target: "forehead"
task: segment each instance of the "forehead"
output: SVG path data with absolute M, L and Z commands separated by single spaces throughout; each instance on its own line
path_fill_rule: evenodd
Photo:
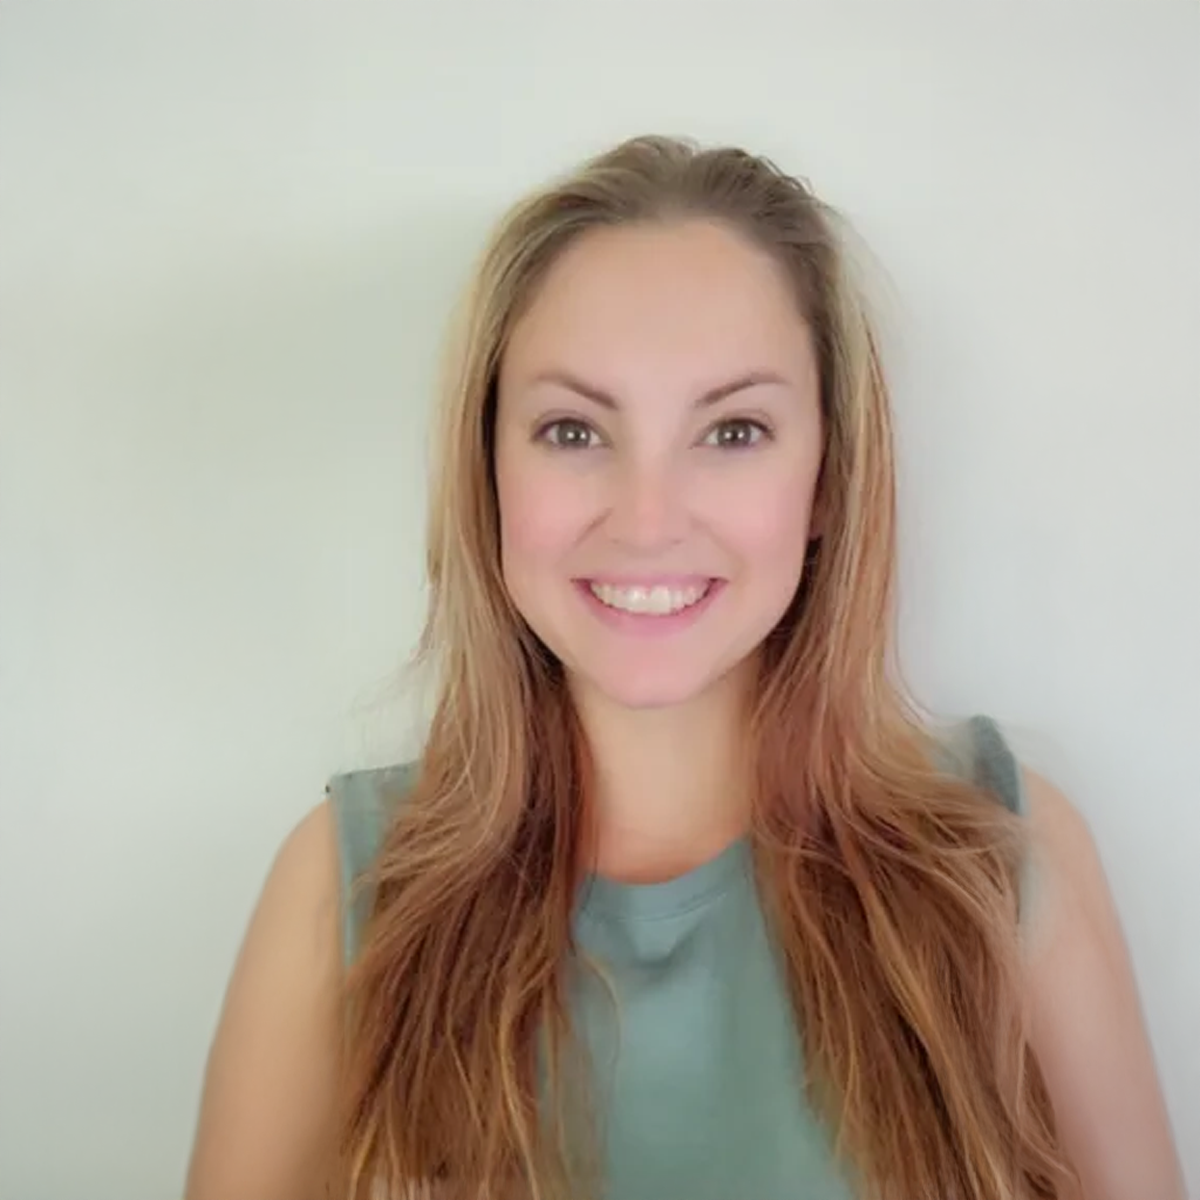
M 623 372 L 682 371 L 706 380 L 749 368 L 807 374 L 812 358 L 809 334 L 787 275 L 773 257 L 738 233 L 714 222 L 694 220 L 593 230 L 581 236 L 552 264 L 529 306 L 512 331 L 501 368 L 502 383 L 551 366 L 569 367 L 619 387 Z

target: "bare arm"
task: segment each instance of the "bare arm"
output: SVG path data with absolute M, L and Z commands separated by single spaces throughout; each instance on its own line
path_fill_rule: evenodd
M 1131 963 L 1104 873 L 1087 825 L 1063 795 L 1046 780 L 1026 770 L 1034 855 L 1035 881 L 1028 939 L 1028 983 L 1031 996 L 1033 1045 L 1047 1082 L 1065 1150 L 1079 1175 L 1086 1200 L 1184 1200 L 1184 1184 L 1144 1022 Z
M 208 1063 L 200 1116 L 186 1187 L 186 1200 L 317 1200 L 324 1196 L 333 1143 L 333 1104 L 338 1064 L 341 963 L 337 862 L 332 814 L 325 803 L 311 812 L 292 832 L 280 850 L 251 921 L 232 976 Z

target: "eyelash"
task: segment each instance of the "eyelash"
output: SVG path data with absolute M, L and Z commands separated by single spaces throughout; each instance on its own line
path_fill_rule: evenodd
M 707 443 L 709 438 L 723 429 L 740 428 L 752 430 L 755 437 L 753 441 L 729 444 L 716 443 L 714 447 L 736 450 L 749 449 L 774 436 L 769 427 L 761 421 L 744 417 L 721 420 L 707 432 L 702 444 Z M 556 450 L 585 450 L 597 448 L 593 445 L 563 444 L 554 440 L 553 431 L 557 429 L 570 428 L 584 431 L 589 435 L 600 436 L 588 422 L 578 418 L 557 418 L 539 427 L 536 436 L 536 440 L 545 442 Z

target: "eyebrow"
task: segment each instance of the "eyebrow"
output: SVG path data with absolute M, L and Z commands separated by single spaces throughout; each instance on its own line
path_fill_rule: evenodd
M 531 381 L 531 386 L 549 384 L 565 388 L 607 409 L 616 411 L 621 408 L 620 402 L 610 392 L 583 381 L 566 370 L 553 369 L 537 373 Z M 762 370 L 750 372 L 707 390 L 697 397 L 694 407 L 703 408 L 711 406 L 739 392 L 761 385 L 792 386 L 791 381 L 774 372 Z

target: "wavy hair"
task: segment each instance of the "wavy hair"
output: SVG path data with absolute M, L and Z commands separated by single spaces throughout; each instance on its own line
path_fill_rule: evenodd
M 587 1071 L 575 1055 L 564 978 L 578 952 L 571 934 L 591 765 L 560 668 L 517 613 L 502 581 L 493 450 L 498 367 L 511 332 L 558 254 L 590 229 L 695 218 L 721 222 L 769 252 L 786 273 L 818 354 L 826 442 L 819 486 L 823 520 L 792 605 L 764 645 L 748 735 L 756 752 L 751 835 L 759 896 L 784 960 L 807 1072 L 795 1082 L 831 1129 L 844 1166 L 868 1196 L 986 1200 L 1058 1196 L 1064 1171 L 1045 1089 L 1028 1043 L 1016 932 L 1023 842 L 1020 825 L 1003 806 L 945 766 L 936 737 L 899 684 L 890 649 L 895 548 L 894 469 L 888 395 L 875 334 L 851 265 L 846 225 L 801 181 L 745 150 L 642 136 L 622 143 L 513 207 L 499 225 L 478 266 L 448 353 L 429 513 L 429 609 L 418 658 L 434 670 L 437 697 L 415 784 L 395 813 L 371 878 L 375 898 L 361 953 L 348 975 L 340 1140 L 346 1195 L 575 1198 L 601 1186 L 588 1142 Z

